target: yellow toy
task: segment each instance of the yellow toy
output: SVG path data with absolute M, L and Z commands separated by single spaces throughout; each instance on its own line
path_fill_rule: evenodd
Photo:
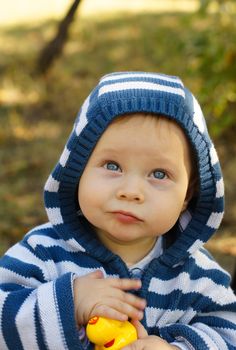
M 89 320 L 86 329 L 86 333 L 88 338 L 91 342 L 95 344 L 95 350 L 119 350 L 137 339 L 137 332 L 134 326 L 128 321 L 121 322 L 117 320 L 109 319 L 102 317 L 94 317 Z

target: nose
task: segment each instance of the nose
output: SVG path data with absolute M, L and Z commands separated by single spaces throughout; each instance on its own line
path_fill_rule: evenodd
M 139 203 L 143 203 L 144 199 L 144 194 L 139 181 L 131 180 L 132 181 L 128 181 L 130 180 L 126 181 L 121 185 L 117 191 L 116 196 L 119 200 L 133 201 L 134 202 Z

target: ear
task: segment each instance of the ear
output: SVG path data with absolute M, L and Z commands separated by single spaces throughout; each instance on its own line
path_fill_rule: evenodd
M 188 205 L 189 200 L 188 202 L 185 198 L 185 200 L 182 207 L 181 213 L 183 213 L 186 209 Z
M 185 211 L 187 208 L 190 201 L 195 194 L 196 196 L 198 186 L 198 182 L 197 179 L 193 179 L 189 184 L 189 185 L 186 195 L 185 200 L 184 200 L 181 212 Z

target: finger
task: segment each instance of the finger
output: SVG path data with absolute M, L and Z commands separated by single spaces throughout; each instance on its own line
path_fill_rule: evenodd
M 112 286 L 119 289 L 124 290 L 129 290 L 136 289 L 134 290 L 140 289 L 142 285 L 140 280 L 136 279 L 127 279 L 111 278 L 107 278 L 107 282 Z
M 148 335 L 147 331 L 146 330 L 142 324 L 137 320 L 136 319 L 132 319 L 131 322 L 133 324 L 137 331 L 138 339 L 142 339 L 147 337 Z
M 136 296 L 130 293 L 124 292 L 122 294 L 122 300 L 126 303 L 133 306 L 134 307 L 142 310 L 145 309 L 146 305 L 146 300 L 142 298 Z
M 135 308 L 140 310 L 144 310 L 146 306 L 146 300 L 130 293 L 129 292 L 125 292 L 122 290 L 111 288 L 108 293 L 108 288 L 107 291 L 107 296 L 115 301 L 119 301 L 123 303 L 127 304 L 134 307 Z
M 89 318 L 91 318 L 95 316 L 99 316 L 124 322 L 128 320 L 128 316 L 126 314 L 119 311 L 107 305 L 101 305 L 94 308 Z
M 103 303 L 95 305 L 93 312 L 96 315 L 102 315 L 107 312 L 106 309 L 108 308 L 113 310 L 126 316 L 126 320 L 128 318 L 140 320 L 143 318 L 143 312 L 140 310 L 122 301 L 112 298 L 105 298 L 107 299 L 103 301 Z
M 92 279 L 103 279 L 104 277 L 103 272 L 100 270 L 96 270 L 92 272 L 82 277 L 82 278 L 84 277 Z
M 140 347 L 139 341 L 135 341 L 130 344 L 122 348 L 122 350 L 142 350 L 143 348 L 144 347 Z
M 153 345 L 152 347 L 151 347 L 146 344 L 145 344 L 143 340 L 139 340 L 139 339 L 122 348 L 122 350 L 139 350 L 154 349 Z M 159 349 L 159 347 L 157 348 Z M 161 347 L 160 349 L 161 350 Z

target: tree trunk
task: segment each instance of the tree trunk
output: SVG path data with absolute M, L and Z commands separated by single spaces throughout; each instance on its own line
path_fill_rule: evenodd
M 202 14 L 206 14 L 207 10 L 208 7 L 211 1 L 212 0 L 200 0 L 199 13 Z
M 56 35 L 45 47 L 42 51 L 38 59 L 37 66 L 37 71 L 39 74 L 43 74 L 47 72 L 52 65 L 55 59 L 59 57 L 67 40 L 68 36 L 69 28 L 74 18 L 77 9 L 82 0 L 74 0 L 66 15 L 59 24 L 58 29 Z

